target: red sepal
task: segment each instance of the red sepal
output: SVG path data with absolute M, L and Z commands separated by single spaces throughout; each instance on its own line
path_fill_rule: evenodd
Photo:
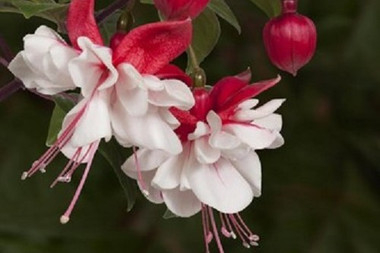
M 98 28 L 94 15 L 94 0 L 72 0 L 69 7 L 67 19 L 67 27 L 68 35 L 72 44 L 73 48 L 79 49 L 77 42 L 78 38 L 83 36 L 88 38 L 94 43 L 99 45 L 103 45 L 103 41 Z
M 192 37 L 192 28 L 191 19 L 181 21 L 165 22 L 159 22 L 140 26 L 128 33 L 120 44 L 115 50 L 113 54 L 113 62 L 115 66 L 121 63 L 126 62 L 132 64 L 140 73 L 153 74 L 168 64 L 186 50 L 189 45 L 190 45 Z
M 192 87 L 193 83 L 192 79 L 183 71 L 178 67 L 172 64 L 168 64 L 157 72 L 154 75 L 161 79 L 176 79 L 181 81 L 185 83 L 187 86 Z
M 272 79 L 259 82 L 248 85 L 236 93 L 232 96 L 220 107 L 219 108 L 219 112 L 222 112 L 234 110 L 239 104 L 246 100 L 256 96 L 275 85 L 281 80 L 281 76 L 277 76 L 277 78 Z
M 176 133 L 179 137 L 181 141 L 187 141 L 187 135 L 195 131 L 196 125 L 198 121 L 198 120 L 195 116 L 191 115 L 189 111 L 180 110 L 180 109 L 173 107 L 171 109 L 170 107 L 170 112 L 174 115 L 181 124 L 180 125 L 175 131 Z
M 200 14 L 207 6 L 210 0 L 154 0 L 154 3 L 157 9 L 169 20 L 177 20 L 184 19 L 189 17 L 194 18 Z

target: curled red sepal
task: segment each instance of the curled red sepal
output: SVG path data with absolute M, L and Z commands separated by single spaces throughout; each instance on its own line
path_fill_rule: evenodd
M 159 71 L 155 73 L 155 77 L 156 76 L 161 79 L 176 79 L 181 81 L 185 83 L 187 86 L 192 87 L 193 84 L 193 80 L 183 71 L 178 67 L 172 64 L 169 64 L 167 65 L 159 70 Z
M 210 0 L 153 0 L 156 7 L 163 15 L 166 19 L 171 20 L 177 20 L 184 19 L 189 17 L 194 18 L 200 14 L 207 6 Z
M 242 88 L 233 94 L 232 92 L 228 98 L 227 98 L 225 102 L 218 107 L 220 113 L 221 112 L 225 112 L 236 109 L 234 108 L 238 105 L 245 100 L 254 97 L 258 95 L 264 91 L 272 87 L 278 83 L 281 79 L 282 78 L 278 75 L 276 78 L 255 83 L 251 84 L 246 84 L 246 86 Z M 230 86 L 231 85 L 235 84 L 232 82 L 230 82 Z M 218 85 L 217 83 L 216 86 Z
M 79 49 L 77 42 L 77 39 L 82 36 L 88 37 L 94 43 L 99 45 L 103 45 L 103 41 L 98 28 L 94 15 L 94 0 L 72 0 L 69 7 L 67 19 L 67 29 L 69 38 L 74 48 Z
M 113 57 L 113 63 L 116 67 L 119 63 L 127 62 L 133 65 L 140 73 L 149 74 L 154 74 L 185 51 L 191 42 L 192 36 L 192 26 L 190 18 L 182 21 L 162 22 L 154 23 L 141 26 L 128 33 L 118 47 L 114 50 Z

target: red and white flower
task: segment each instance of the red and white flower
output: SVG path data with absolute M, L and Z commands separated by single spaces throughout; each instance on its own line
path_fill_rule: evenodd
M 43 156 L 33 164 L 32 168 L 23 174 L 23 180 L 38 171 L 45 171 L 45 167 L 61 150 L 70 160 L 67 165 L 53 184 L 70 181 L 72 175 L 81 163 L 86 163 L 86 169 L 71 204 L 61 219 L 63 223 L 67 222 L 89 172 L 94 155 L 101 139 L 109 140 L 113 134 L 123 146 L 135 146 L 163 150 L 174 155 L 182 152 L 182 146 L 173 129 L 179 124 L 169 110 L 170 107 L 177 107 L 185 110 L 193 107 L 194 99 L 189 88 L 183 82 L 176 80 L 160 80 L 154 74 L 187 49 L 191 39 L 192 29 L 190 20 L 154 23 L 138 27 L 126 34 L 124 38 L 110 48 L 104 45 L 93 14 L 94 8 L 94 1 L 73 0 L 70 5 L 67 22 L 67 28 L 72 47 L 67 44 L 58 34 L 49 28 L 42 26 L 32 35 L 25 36 L 25 49 L 16 56 L 9 66 L 10 70 L 23 81 L 27 88 L 36 89 L 41 93 L 51 95 L 80 87 L 81 100 L 65 117 L 62 129 L 57 140 Z
M 255 150 L 279 147 L 285 142 L 280 134 L 282 123 L 282 117 L 274 112 L 283 104 L 284 99 L 275 99 L 255 109 L 259 101 L 255 99 L 251 99 L 280 81 L 280 77 L 270 80 L 249 85 L 250 72 L 246 72 L 238 76 L 228 77 L 221 80 L 210 90 L 203 88 L 195 88 L 193 92 L 196 101 L 195 105 L 190 111 L 186 111 L 173 108 L 172 112 L 181 124 L 176 130 L 183 143 L 183 152 L 173 156 L 161 151 L 148 149 L 140 149 L 126 161 L 122 168 L 127 175 L 138 180 L 138 184 L 143 192 L 148 192 L 147 198 L 154 203 L 165 203 L 171 212 L 181 217 L 189 217 L 202 210 L 204 233 L 207 251 L 209 242 L 215 237 L 220 253 L 223 251 L 216 225 L 213 208 L 220 212 L 221 228 L 222 234 L 228 237 L 240 236 L 245 246 L 257 245 L 258 237 L 251 232 L 240 217 L 239 212 L 246 208 L 254 198 L 261 196 L 261 166 L 259 158 Z

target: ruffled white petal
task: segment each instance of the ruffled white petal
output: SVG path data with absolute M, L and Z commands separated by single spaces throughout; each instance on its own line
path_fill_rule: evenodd
M 194 193 L 201 202 L 212 207 L 221 212 L 226 213 L 236 213 L 241 211 L 249 205 L 253 198 L 253 193 L 251 187 L 248 183 L 227 159 L 220 158 L 216 164 L 210 165 L 194 164 L 192 169 L 187 171 L 190 186 Z
M 80 37 L 78 40 L 78 44 L 82 51 L 79 57 L 77 57 L 69 62 L 69 70 L 76 85 L 81 88 L 81 92 L 84 97 L 90 97 L 96 89 L 100 90 L 108 88 L 114 85 L 118 78 L 118 72 L 112 63 L 112 52 L 110 48 L 105 47 L 93 44 L 91 40 L 86 37 Z
M 282 127 L 282 116 L 278 114 L 271 114 L 267 116 L 253 121 L 254 124 L 267 129 L 278 131 L 278 132 L 281 131 Z
M 153 186 L 158 189 L 165 190 L 170 190 L 176 188 L 177 188 L 180 183 L 181 174 L 184 161 L 177 156 L 173 156 L 167 160 L 162 164 L 158 167 L 157 171 L 152 181 L 152 186 Z
M 34 89 L 43 94 L 50 95 L 77 88 L 76 87 L 68 71 L 68 62 L 77 56 L 77 52 L 66 44 L 57 33 L 45 26 L 41 26 L 36 30 L 35 34 L 25 36 L 24 41 L 24 50 L 19 53 L 11 62 L 8 67 L 11 72 L 22 81 L 27 88 Z
M 192 191 L 181 191 L 177 188 L 178 189 L 171 190 L 167 190 L 162 192 L 163 198 L 169 210 L 178 216 L 183 217 L 189 217 L 194 215 L 200 211 L 201 209 L 201 203 L 198 199 L 193 193 Z
M 285 99 L 273 99 L 260 107 L 255 109 L 250 110 L 245 108 L 247 108 L 246 106 L 241 104 L 241 107 L 245 109 L 237 111 L 234 116 L 234 120 L 243 122 L 246 121 L 250 121 L 264 117 L 265 117 L 275 112 L 285 101 Z
M 228 124 L 223 126 L 223 129 L 227 132 L 234 135 L 240 139 L 244 143 L 248 145 L 253 149 L 263 149 L 269 147 L 273 142 L 276 138 L 276 133 L 268 129 L 258 127 L 254 125 L 240 124 Z
M 220 157 L 221 153 L 219 149 L 216 149 L 211 146 L 210 146 L 209 142 L 208 137 L 201 137 L 203 138 L 196 139 L 194 142 L 194 151 L 196 158 L 200 163 L 205 164 L 211 164 L 216 162 Z
M 194 105 L 195 101 L 193 96 L 189 88 L 186 84 L 178 80 L 161 80 L 162 83 L 165 89 L 161 90 L 149 90 L 149 102 L 155 106 L 164 107 L 171 107 L 173 106 L 183 110 L 189 110 Z M 145 83 L 149 83 L 152 79 L 152 77 L 145 79 Z M 157 83 L 157 80 L 153 81 Z
M 140 117 L 133 117 L 128 114 L 123 107 L 120 102 L 116 102 L 112 111 L 112 124 L 115 136 L 121 145 L 133 145 L 145 148 L 163 150 L 175 155 L 182 151 L 182 146 L 180 140 L 171 128 L 160 116 L 155 108 L 149 109 L 147 113 Z
M 251 151 L 244 157 L 238 160 L 232 161 L 232 163 L 237 170 L 251 186 L 255 197 L 259 197 L 261 194 L 261 181 L 262 177 L 261 172 L 261 164 L 258 156 L 255 151 Z
M 136 158 L 137 158 L 138 163 L 140 166 L 140 171 L 143 172 L 151 171 L 157 169 L 162 163 L 168 159 L 168 155 L 166 153 L 159 150 L 141 149 L 137 150 L 135 155 L 131 155 L 125 162 L 122 166 L 122 169 L 126 175 L 135 179 L 137 179 L 137 175 Z

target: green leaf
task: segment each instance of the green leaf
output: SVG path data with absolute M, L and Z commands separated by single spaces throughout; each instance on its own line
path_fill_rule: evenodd
M 136 189 L 134 181 L 128 177 L 122 172 L 121 167 L 122 164 L 126 158 L 125 153 L 122 147 L 113 139 L 108 142 L 102 142 L 98 149 L 98 150 L 109 163 L 113 169 L 117 177 L 127 199 L 127 211 L 129 212 L 133 207 L 135 203 L 136 199 Z
M 105 44 L 109 44 L 110 41 L 112 37 L 116 32 L 117 28 L 117 22 L 122 12 L 121 11 L 117 11 L 105 19 L 100 25 L 100 31 L 104 40 Z
M 178 216 L 172 212 L 168 209 L 167 209 L 163 216 L 164 219 L 168 219 L 177 218 L 180 216 Z
M 238 21 L 236 17 L 230 8 L 224 0 L 211 0 L 211 1 L 208 6 L 208 8 L 209 8 L 226 21 L 233 26 L 237 30 L 240 35 L 241 31 L 241 28 Z
M 206 9 L 202 14 L 193 21 L 193 40 L 191 45 L 194 51 L 197 62 L 199 64 L 209 55 L 216 45 L 219 39 L 221 31 L 220 24 L 218 19 L 215 13 L 209 9 Z M 191 65 L 189 59 L 188 71 L 191 71 Z M 190 59 L 190 55 L 188 58 Z
M 281 1 L 279 0 L 249 0 L 252 2 L 259 8 L 270 18 L 274 17 L 279 15 L 281 11 Z
M 57 139 L 58 134 L 61 129 L 64 117 L 65 117 L 67 113 L 74 105 L 74 104 L 73 100 L 59 96 L 55 96 L 54 99 L 55 105 L 50 122 L 47 139 L 46 141 L 46 145 L 49 146 L 53 145 L 54 143 Z
M 32 0 L 34 1 L 26 0 L 0 0 L 0 12 L 5 12 L 18 13 L 24 15 L 25 18 L 29 18 L 35 16 L 43 18 L 53 22 L 57 24 L 59 31 L 65 31 L 65 22 L 68 5 L 63 3 L 58 3 L 52 0 Z
M 141 3 L 146 4 L 153 4 L 153 0 L 140 0 Z

